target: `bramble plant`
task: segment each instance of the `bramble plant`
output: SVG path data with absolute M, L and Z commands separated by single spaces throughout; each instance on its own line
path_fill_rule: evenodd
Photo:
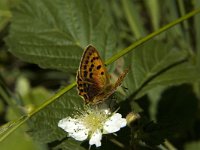
M 200 5 L 198 1 L 163 0 L 162 2 L 153 0 L 136 1 L 126 0 L 116 1 L 94 0 L 15 0 L 9 3 L 5 0 L 0 0 L 0 123 L 0 144 L 1 150 L 20 149 L 46 150 L 71 149 L 81 150 L 88 149 L 124 149 L 142 149 L 170 150 L 179 149 L 192 150 L 200 149 L 199 113 L 200 93 L 199 85 L 200 77 L 200 15 Z M 128 68 L 128 72 L 121 85 L 114 94 L 110 95 L 116 88 L 111 88 L 108 100 L 106 93 L 102 93 L 105 103 L 98 99 L 99 104 L 86 105 L 82 97 L 78 95 L 76 84 L 76 76 L 83 51 L 90 44 L 96 47 L 103 61 L 97 63 L 101 65 L 105 62 L 106 67 L 111 76 L 111 80 L 115 81 L 124 70 Z M 98 77 L 98 82 L 83 80 L 79 86 L 86 84 L 84 91 L 79 91 L 83 97 L 88 87 L 96 88 L 101 81 Z M 102 72 L 93 70 L 94 75 Z M 109 76 L 102 78 L 108 80 Z M 80 81 L 84 75 L 83 71 Z M 95 83 L 94 87 L 89 85 Z M 103 89 L 98 91 L 107 91 Z

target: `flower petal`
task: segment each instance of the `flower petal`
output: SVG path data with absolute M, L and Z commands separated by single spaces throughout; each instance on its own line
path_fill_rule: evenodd
M 63 129 L 67 132 L 72 132 L 75 131 L 73 130 L 77 128 L 76 125 L 80 123 L 75 119 L 70 118 L 72 117 L 68 117 L 66 118 L 65 118 L 59 121 L 58 126 Z
M 90 146 L 91 145 L 95 144 L 97 148 L 98 147 L 101 146 L 102 133 L 101 133 L 99 129 L 97 129 L 92 135 L 89 141 Z
M 70 136 L 79 141 L 83 141 L 87 139 L 88 135 L 88 129 L 83 129 L 79 128 L 73 132 L 69 133 L 69 137 Z
M 122 115 L 118 113 L 116 113 L 108 119 L 105 123 L 103 127 L 105 133 L 111 133 L 116 132 L 120 130 L 120 128 L 125 127 L 127 123 L 125 118 L 122 118 Z
M 69 118 L 65 118 L 59 121 L 58 126 L 67 132 L 68 132 L 69 136 L 70 136 L 79 141 L 83 141 L 83 140 L 87 139 L 88 135 L 88 131 L 89 131 L 79 120 L 71 118 L 72 117 L 67 117 Z

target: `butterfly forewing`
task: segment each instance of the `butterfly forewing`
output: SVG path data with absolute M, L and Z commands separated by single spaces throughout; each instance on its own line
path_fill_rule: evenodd
M 104 90 L 105 86 L 109 84 L 109 76 L 100 56 L 98 52 L 93 46 L 89 45 L 84 52 L 80 65 L 79 70 L 77 74 L 77 82 L 79 93 L 82 97 L 83 96 L 86 102 L 86 103 L 91 102 L 92 102 L 93 98 Z

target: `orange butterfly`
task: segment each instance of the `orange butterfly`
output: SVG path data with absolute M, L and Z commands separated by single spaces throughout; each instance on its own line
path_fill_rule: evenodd
M 120 86 L 124 78 L 128 72 L 128 70 L 121 74 L 116 83 L 112 84 L 110 82 L 110 75 L 109 75 L 105 66 L 98 52 L 94 46 L 89 45 L 84 52 L 80 63 L 79 69 L 77 73 L 77 86 L 79 93 L 80 96 L 83 96 L 84 100 L 85 100 L 86 104 L 97 104 L 104 101 L 105 100 L 116 91 L 117 87 Z

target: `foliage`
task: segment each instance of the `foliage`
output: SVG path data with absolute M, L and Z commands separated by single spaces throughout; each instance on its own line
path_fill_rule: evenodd
M 75 77 L 83 51 L 87 45 L 91 44 L 97 48 L 109 69 L 114 80 L 124 69 L 129 68 L 129 72 L 123 83 L 123 87 L 116 94 L 120 112 L 125 116 L 130 112 L 138 113 L 140 118 L 127 127 L 118 132 L 118 136 L 109 135 L 103 138 L 101 149 L 108 149 L 112 147 L 116 149 L 156 149 L 160 150 L 169 149 L 194 149 L 199 146 L 200 132 L 198 127 L 200 123 L 199 114 L 199 104 L 200 92 L 199 87 L 200 75 L 200 47 L 199 43 L 200 37 L 199 7 L 193 12 L 194 7 L 200 6 L 200 2 L 179 1 L 165 0 L 161 2 L 153 0 L 137 1 L 125 0 L 127 1 L 83 0 L 28 0 L 14 1 L 11 5 L 5 0 L 0 0 L 0 7 L 0 112 L 1 122 L 0 133 L 1 149 L 13 149 L 12 144 L 7 147 L 7 143 L 12 143 L 14 137 L 25 141 L 29 140 L 28 144 L 18 145 L 15 149 L 74 149 L 79 150 L 88 149 L 88 143 L 75 141 L 67 137 L 66 133 L 57 126 L 58 121 L 66 116 L 70 116 L 78 109 L 82 108 L 83 102 L 75 87 Z M 23 123 L 23 128 L 18 129 Z

